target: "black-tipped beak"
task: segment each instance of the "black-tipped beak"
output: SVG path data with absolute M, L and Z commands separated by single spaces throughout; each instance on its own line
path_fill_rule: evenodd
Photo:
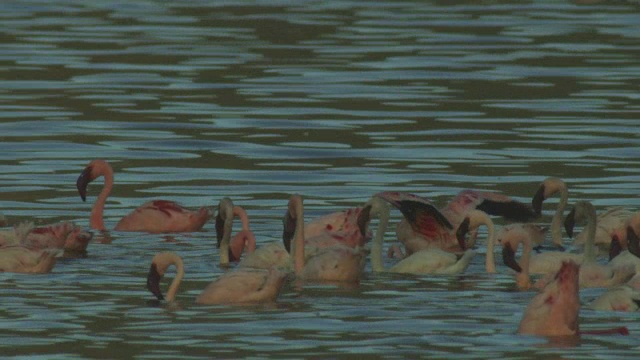
M 626 232 L 627 230 L 627 243 L 628 251 L 637 257 L 640 257 L 640 239 L 634 230 L 631 226 L 628 226 Z
M 456 237 L 459 245 L 462 250 L 466 249 L 466 236 L 469 231 L 470 220 L 469 217 L 466 217 L 459 226 L 456 232 Z
M 215 218 L 216 240 L 217 238 L 217 248 L 220 248 L 222 239 L 224 234 L 224 220 L 220 214 L 220 212 L 219 211 Z
M 609 261 L 610 261 L 622 252 L 622 248 L 619 239 L 617 235 L 613 235 L 611 241 L 609 251 Z
M 564 224 L 565 230 L 569 237 L 573 237 L 573 232 L 575 225 L 575 209 L 572 209 L 565 219 Z
M 544 185 L 541 185 L 537 191 L 532 199 L 532 206 L 535 213 L 539 216 L 541 215 L 542 209 L 542 205 L 545 199 L 544 196 L 545 189 Z
M 504 243 L 503 246 L 502 255 L 504 264 L 517 272 L 522 272 L 522 269 L 515 259 L 515 252 L 514 250 L 509 243 Z
M 152 262 L 147 278 L 147 287 L 150 292 L 155 295 L 158 300 L 164 300 L 163 296 L 160 289 L 160 282 L 162 275 L 158 272 L 156 264 Z
M 77 179 L 76 185 L 80 196 L 83 201 L 86 201 L 87 190 L 88 184 L 92 181 L 91 176 L 92 168 L 91 166 L 87 166 L 82 172 Z
M 291 215 L 288 209 L 283 220 L 283 243 L 286 250 L 290 253 L 291 251 L 291 242 L 294 236 L 295 232 L 296 225 L 296 221 Z
M 371 219 L 371 211 L 372 205 L 368 205 L 361 209 L 361 211 L 359 215 L 358 214 L 357 223 L 360 232 L 364 239 L 367 235 L 367 226 L 369 223 Z

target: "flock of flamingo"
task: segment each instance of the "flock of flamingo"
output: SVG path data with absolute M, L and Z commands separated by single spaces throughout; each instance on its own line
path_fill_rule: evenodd
M 519 333 L 546 336 L 579 335 L 580 288 L 605 287 L 606 291 L 587 305 L 592 309 L 611 311 L 637 311 L 640 303 L 640 214 L 621 207 L 610 208 L 598 214 L 592 203 L 577 200 L 566 218 L 564 214 L 569 201 L 567 185 L 560 178 L 547 178 L 541 183 L 529 206 L 499 193 L 463 190 L 443 208 L 438 208 L 426 198 L 404 192 L 379 192 L 362 206 L 332 213 L 305 223 L 302 196 L 291 195 L 283 221 L 282 241 L 270 242 L 258 247 L 245 210 L 226 197 L 221 200 L 215 213 L 205 207 L 192 211 L 172 201 L 158 200 L 145 203 L 121 219 L 113 230 L 155 233 L 197 232 L 214 216 L 220 265 L 237 264 L 207 285 L 194 302 L 201 304 L 252 304 L 276 301 L 286 281 L 291 278 L 311 282 L 357 282 L 365 270 L 366 259 L 370 255 L 371 271 L 411 274 L 458 274 L 464 272 L 477 254 L 477 231 L 482 226 L 487 227 L 485 272 L 496 273 L 494 246 L 501 246 L 503 263 L 514 272 L 515 285 L 522 290 L 534 288 L 538 291 L 526 309 L 518 329 Z M 0 231 L 0 272 L 45 273 L 52 271 L 58 257 L 65 252 L 84 252 L 93 233 L 67 221 L 37 228 L 32 222 L 24 222 Z M 185 272 L 182 258 L 174 252 L 160 252 L 153 257 L 147 279 L 147 287 L 159 300 L 174 301 Z M 90 228 L 104 232 L 103 210 L 114 183 L 113 169 L 104 159 L 90 162 L 77 178 L 77 188 L 82 200 L 86 200 L 88 184 L 100 177 L 104 177 L 104 185 L 91 210 Z M 385 269 L 383 245 L 392 206 L 401 211 L 403 218 L 396 228 L 397 244 L 390 247 L 386 255 L 396 259 L 395 265 Z M 531 222 L 541 215 L 543 202 L 557 194 L 561 197 L 549 226 Z M 175 266 L 177 272 L 164 296 L 159 282 L 170 266 Z M 490 215 L 502 217 L 510 222 L 497 230 Z M 563 227 L 572 240 L 570 250 L 564 247 Z M 234 218 L 242 221 L 242 230 L 232 235 Z M 574 225 L 585 223 L 582 233 L 574 234 Z M 370 228 L 372 218 L 379 219 L 374 234 Z M 615 333 L 626 333 L 626 328 L 610 330 Z M 546 244 L 547 231 L 551 234 L 550 244 Z M 515 257 L 521 244 L 520 258 Z

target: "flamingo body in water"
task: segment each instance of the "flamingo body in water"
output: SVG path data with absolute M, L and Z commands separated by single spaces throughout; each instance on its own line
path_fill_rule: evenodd
M 402 212 L 404 218 L 398 225 L 396 232 L 399 241 L 405 245 L 407 256 L 419 250 L 430 248 L 438 248 L 443 250 L 456 252 L 464 250 L 459 243 L 455 234 L 455 230 L 468 212 L 474 209 L 482 210 L 489 214 L 502 216 L 513 220 L 526 221 L 536 216 L 531 208 L 502 194 L 469 190 L 463 190 L 443 209 L 436 208 L 428 199 L 412 194 L 403 192 L 382 192 L 375 195 L 387 201 Z
M 437 248 L 431 248 L 420 250 L 401 260 L 389 269 L 384 268 L 382 257 L 383 237 L 388 223 L 389 215 L 389 207 L 379 198 L 374 197 L 371 201 L 373 208 L 371 212 L 375 212 L 380 214 L 380 220 L 373 244 L 371 253 L 372 259 L 372 270 L 376 272 L 381 272 L 386 271 L 395 273 L 416 274 L 455 274 L 463 272 L 469 265 L 471 260 L 475 255 L 475 251 L 471 250 L 466 250 L 462 256 L 457 255 Z M 463 222 L 468 229 L 472 228 L 474 229 L 478 226 L 476 222 L 483 221 L 479 219 L 484 213 L 485 219 L 489 220 L 485 213 L 476 210 L 469 213 L 468 217 Z M 491 225 L 490 234 L 490 238 L 493 238 L 493 228 Z M 473 219 L 473 224 L 469 223 L 471 216 Z
M 551 234 L 552 242 L 556 247 L 563 248 L 562 229 L 562 223 L 564 216 L 564 211 L 568 203 L 568 188 L 566 184 L 562 179 L 555 177 L 549 177 L 542 182 L 532 200 L 532 205 L 536 214 L 541 214 L 543 202 L 556 194 L 561 195 L 551 222 Z M 633 213 L 627 209 L 620 207 L 612 207 L 603 212 L 596 215 L 596 226 L 594 238 L 595 252 L 606 252 L 609 247 L 612 235 L 617 231 L 624 231 L 625 220 L 629 218 Z M 574 244 L 581 248 L 586 246 L 589 235 L 586 229 L 575 236 L 574 240 Z M 540 246 L 541 242 L 535 244 Z
M 217 247 L 220 248 L 225 232 L 232 233 L 233 219 L 237 217 L 240 218 L 242 225 L 242 230 L 233 236 L 229 244 L 228 249 L 223 250 L 228 254 L 225 256 L 221 253 L 221 262 L 224 266 L 230 262 L 239 262 L 243 252 L 250 254 L 256 250 L 256 240 L 254 235 L 250 228 L 249 219 L 244 208 L 234 205 L 230 198 L 226 197 L 219 201 L 218 210 L 215 221 L 216 227 Z
M 509 231 L 504 232 L 500 241 L 503 246 L 503 256 L 505 263 L 517 272 L 516 280 L 519 288 L 524 289 L 531 287 L 529 273 L 546 275 L 533 286 L 540 288 L 550 281 L 563 263 L 570 260 L 580 265 L 580 287 L 608 287 L 620 284 L 630 279 L 635 274 L 635 269 L 631 267 L 617 269 L 610 266 L 600 264 L 596 262 L 593 242 L 595 231 L 595 210 L 589 202 L 579 201 L 575 205 L 565 221 L 568 233 L 572 233 L 573 226 L 577 222 L 586 220 L 589 237 L 583 253 L 572 253 L 561 251 L 549 251 L 538 254 L 532 255 L 532 242 L 526 231 L 515 227 Z M 516 263 L 514 258 L 516 249 L 520 243 L 524 243 L 524 247 L 521 264 Z
M 367 227 L 370 220 L 369 208 L 366 203 L 363 207 L 349 209 L 344 211 L 336 212 L 323 216 L 305 224 L 304 227 L 305 259 L 311 261 L 314 256 L 324 252 L 331 248 L 330 252 L 339 249 L 347 253 L 354 252 L 360 252 L 364 244 L 369 237 Z M 268 268 L 275 267 L 283 269 L 292 270 L 293 266 L 292 258 L 289 253 L 292 247 L 291 242 L 294 236 L 295 228 L 295 223 L 290 223 L 288 228 L 283 233 L 283 241 L 268 243 L 258 248 L 252 253 L 246 255 L 238 265 L 240 267 Z M 343 249 L 352 247 L 354 250 Z
M 517 331 L 520 334 L 550 337 L 565 336 L 576 336 L 585 334 L 604 335 L 629 335 L 627 327 L 620 327 L 611 329 L 583 331 L 579 330 L 579 312 L 580 308 L 579 289 L 579 265 L 570 260 L 562 263 L 553 280 L 544 287 L 530 302 L 525 310 Z
M 213 305 L 219 304 L 236 305 L 263 303 L 276 301 L 287 276 L 287 272 L 281 271 L 274 268 L 267 269 L 237 268 L 223 274 L 207 285 L 200 295 L 196 298 L 195 303 Z M 166 296 L 167 301 L 173 301 L 184 276 L 184 267 L 183 260 L 176 254 L 172 252 L 162 252 L 154 256 L 147 278 L 147 288 L 160 300 L 165 299 L 158 284 L 169 266 L 174 265 L 176 269 L 176 276 L 172 281 Z M 229 207 L 230 200 L 226 198 L 221 201 L 227 204 L 220 207 L 221 210 L 227 213 L 222 220 L 217 221 L 217 229 L 222 228 L 222 235 L 220 241 L 220 263 L 224 265 L 228 264 L 229 247 L 233 217 L 229 212 L 234 206 Z
M 34 250 L 21 246 L 8 246 L 0 248 L 0 272 L 33 273 L 50 273 L 56 262 L 56 251 L 40 250 Z
M 168 233 L 197 231 L 201 229 L 211 216 L 211 212 L 207 208 L 203 207 L 196 211 L 192 211 L 172 201 L 162 200 L 153 200 L 145 203 L 121 219 L 117 224 L 114 229 L 118 231 L 136 231 L 154 233 Z M 105 230 L 103 215 L 105 203 L 113 187 L 114 181 L 113 169 L 108 162 L 98 159 L 90 162 L 77 179 L 77 187 L 82 200 L 86 201 L 87 188 L 88 184 L 100 176 L 104 176 L 104 185 L 91 211 L 90 224 L 91 228 L 99 230 Z
M 93 235 L 91 232 L 82 229 L 71 222 L 65 221 L 54 224 L 36 227 L 32 222 L 24 222 L 17 225 L 12 230 L 0 231 L 0 246 L 17 245 L 21 245 L 33 249 L 38 249 L 42 250 L 49 249 L 58 249 L 70 252 L 82 253 L 86 251 L 86 248 Z
M 578 321 L 580 304 L 578 292 L 579 265 L 572 261 L 565 261 L 561 265 L 553 281 L 549 283 L 546 287 L 531 300 L 525 311 L 522 319 L 519 325 L 518 333 L 523 334 L 547 336 L 558 336 L 577 335 L 579 332 L 579 325 Z
M 301 195 L 291 195 L 283 222 L 284 223 L 283 240 L 286 244 L 291 244 L 290 248 L 293 258 L 293 266 L 296 276 L 304 280 L 315 281 L 344 282 L 355 282 L 359 280 L 365 265 L 366 253 L 361 249 L 356 249 L 340 244 L 323 248 L 309 258 L 305 258 L 305 233 L 303 201 Z

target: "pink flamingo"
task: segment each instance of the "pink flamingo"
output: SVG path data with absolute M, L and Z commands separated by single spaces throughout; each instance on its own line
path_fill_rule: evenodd
M 399 241 L 404 244 L 407 256 L 420 250 L 434 247 L 447 251 L 459 252 L 464 250 L 463 244 L 459 243 L 454 231 L 470 210 L 477 209 L 492 215 L 500 215 L 513 220 L 526 221 L 535 216 L 532 210 L 526 205 L 501 194 L 486 192 L 480 192 L 472 190 L 463 190 L 445 207 L 439 210 L 427 199 L 413 194 L 402 192 L 382 192 L 374 195 L 385 200 L 400 210 L 405 218 L 398 224 L 396 232 Z
M 277 299 L 288 273 L 274 268 L 267 269 L 243 268 L 239 267 L 223 274 L 206 286 L 202 293 L 195 299 L 196 303 L 212 305 L 217 304 L 240 305 L 273 302 Z M 184 275 L 184 267 L 183 260 L 176 254 L 172 252 L 163 252 L 154 256 L 147 278 L 147 288 L 160 300 L 165 299 L 158 284 L 169 266 L 174 265 L 176 269 L 176 276 L 172 281 L 166 296 L 167 301 L 173 301 Z M 233 209 L 230 199 L 226 198 L 221 201 L 221 211 L 225 213 L 222 224 L 216 227 L 222 229 L 222 235 L 220 241 L 220 263 L 224 265 L 228 264 L 229 245 L 231 240 L 231 224 L 233 216 L 228 212 Z
M 22 243 L 26 246 L 33 248 L 44 249 L 62 249 L 67 253 L 83 253 L 85 252 L 89 242 L 93 238 L 93 233 L 85 230 L 71 222 L 64 221 L 54 224 L 36 227 L 28 233 L 26 238 Z
M 544 289 L 533 298 L 527 307 L 518 328 L 518 333 L 523 334 L 550 336 L 558 336 L 577 335 L 579 332 L 579 322 L 578 324 L 580 303 L 578 291 L 578 283 L 579 265 L 572 261 L 564 261 L 554 278 Z
M 578 280 L 579 276 L 579 265 L 570 260 L 562 263 L 553 280 L 532 299 L 525 310 L 517 331 L 520 334 L 552 337 L 561 336 L 575 336 L 587 334 L 603 335 L 612 334 L 629 335 L 628 329 L 624 327 L 600 330 L 580 331 L 579 326 L 579 315 L 580 305 Z
M 11 245 L 20 245 L 25 246 L 31 249 L 61 249 L 68 253 L 82 253 L 86 251 L 86 248 L 93 235 L 92 233 L 84 230 L 71 222 L 65 221 L 59 223 L 37 227 L 34 226 L 33 222 L 24 222 L 16 226 L 12 230 L 0 232 L 0 246 Z
M 195 303 L 210 305 L 222 304 L 229 305 L 245 305 L 271 302 L 276 301 L 288 273 L 272 269 L 268 270 L 254 269 L 237 269 L 223 274 L 207 286 L 196 299 Z M 147 288 L 160 300 L 164 300 L 159 283 L 168 268 L 172 265 L 176 267 L 176 275 L 172 281 L 166 295 L 166 301 L 173 302 L 185 273 L 182 258 L 173 252 L 161 252 L 154 256 L 147 278 Z
M 284 243 L 291 242 L 291 237 L 294 238 L 292 251 L 295 275 L 303 280 L 338 282 L 354 282 L 358 281 L 364 269 L 366 254 L 362 249 L 358 250 L 341 244 L 327 247 L 307 259 L 305 257 L 305 233 L 303 201 L 301 195 L 292 195 L 289 200 L 288 209 L 285 215 L 283 237 Z
M 578 201 L 567 217 L 567 232 L 572 233 L 575 222 L 587 221 L 588 240 L 583 253 L 578 254 L 561 251 L 548 251 L 532 255 L 532 242 L 525 232 L 514 229 L 505 233 L 501 241 L 503 248 L 503 256 L 505 263 L 517 272 L 517 283 L 519 288 L 528 289 L 531 285 L 529 278 L 529 273 L 546 275 L 533 286 L 540 288 L 552 280 L 553 275 L 563 263 L 570 260 L 576 263 L 581 264 L 579 282 L 580 287 L 608 287 L 621 284 L 629 280 L 635 274 L 635 267 L 616 268 L 596 262 L 593 240 L 595 232 L 595 225 L 596 213 L 594 207 L 588 201 Z M 521 264 L 516 263 L 514 258 L 515 250 L 521 242 L 524 242 L 524 247 Z
M 553 244 L 557 247 L 563 248 L 563 242 L 561 230 L 564 215 L 564 211 L 568 203 L 568 188 L 565 182 L 559 178 L 553 177 L 549 177 L 542 182 L 532 200 L 532 205 L 537 215 L 541 215 L 542 205 L 545 200 L 559 193 L 560 198 L 551 222 L 551 235 Z M 616 230 L 624 231 L 624 226 L 625 220 L 631 216 L 632 212 L 622 207 L 612 207 L 601 213 L 597 214 L 594 241 L 597 251 L 606 251 L 609 247 L 611 236 Z M 577 247 L 582 247 L 586 246 L 588 235 L 588 231 L 583 231 L 575 236 L 574 243 Z
M 173 201 L 161 200 L 153 200 L 145 203 L 121 219 L 117 224 L 114 229 L 118 231 L 139 231 L 153 233 L 189 232 L 200 230 L 211 216 L 211 212 L 204 206 L 197 211 L 189 210 Z M 88 184 L 100 176 L 105 177 L 104 185 L 91 211 L 90 224 L 91 228 L 99 230 L 105 230 L 103 216 L 104 206 L 113 186 L 114 180 L 113 170 L 108 162 L 98 159 L 90 162 L 77 179 L 77 187 L 82 200 L 86 201 L 87 188 Z
M 231 233 L 234 218 L 239 217 L 242 223 L 242 230 L 233 236 L 226 252 L 229 253 L 227 257 L 221 256 L 221 264 L 225 265 L 231 262 L 239 262 L 242 254 L 245 250 L 249 254 L 255 251 L 256 247 L 256 241 L 255 236 L 250 229 L 249 219 L 244 208 L 234 205 L 230 198 L 226 197 L 219 202 L 218 211 L 216 218 L 216 225 L 217 247 L 220 248 L 225 232 Z

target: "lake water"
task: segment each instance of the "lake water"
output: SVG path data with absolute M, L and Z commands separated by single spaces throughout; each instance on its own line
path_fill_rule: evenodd
M 591 199 L 599 211 L 615 204 L 638 209 L 640 181 L 640 26 L 638 1 L 458 1 L 361 2 L 357 1 L 51 1 L 3 1 L 0 8 L 0 210 L 11 223 L 29 219 L 41 224 L 68 219 L 87 227 L 91 204 L 99 190 L 99 182 L 90 186 L 88 203 L 81 202 L 74 183 L 82 168 L 93 158 L 109 159 L 116 171 L 116 186 L 105 211 L 107 228 L 145 200 L 160 198 L 178 201 L 189 207 L 214 206 L 226 195 L 248 210 L 259 244 L 279 239 L 287 199 L 292 192 L 304 195 L 307 219 L 364 203 L 372 194 L 385 190 L 411 191 L 428 197 L 440 206 L 464 188 L 501 191 L 527 203 L 545 176 L 560 176 L 570 185 L 570 201 Z M 502 263 L 492 276 L 483 273 L 483 257 L 478 255 L 464 275 L 449 277 L 381 275 L 368 271 L 358 286 L 286 285 L 276 305 L 246 308 L 198 306 L 193 301 L 202 288 L 224 270 L 218 269 L 213 223 L 201 232 L 171 236 L 110 232 L 111 244 L 100 243 L 106 235 L 96 234 L 86 257 L 61 259 L 50 275 L 0 274 L 0 355 L 42 358 L 339 358 L 353 356 L 449 358 L 635 358 L 640 348 L 638 315 L 581 310 L 581 329 L 627 326 L 632 336 L 585 336 L 574 342 L 550 342 L 544 338 L 515 335 L 523 310 L 535 293 L 515 291 L 512 274 Z M 144 285 L 153 253 L 172 249 L 185 258 L 187 274 L 175 305 L 157 304 Z M 603 290 L 581 290 L 584 305 Z M 549 221 L 555 199 L 546 204 L 543 221 Z M 387 246 L 394 242 L 391 230 L 386 236 Z

